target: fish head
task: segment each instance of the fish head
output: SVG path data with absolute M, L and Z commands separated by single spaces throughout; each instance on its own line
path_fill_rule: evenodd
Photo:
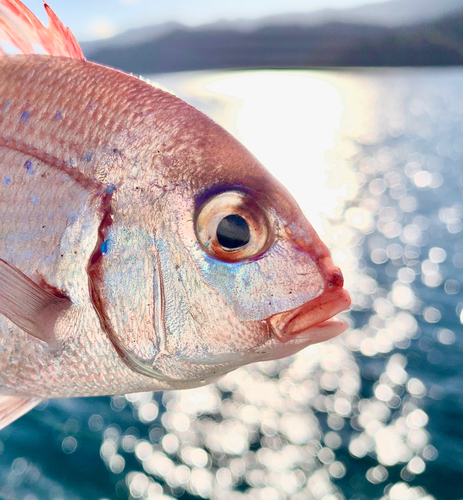
M 344 288 L 341 271 L 333 264 L 330 253 L 289 193 L 244 146 L 206 116 L 173 96 L 165 97 L 175 110 L 175 123 L 156 119 L 156 137 L 146 126 L 140 134 L 139 146 L 144 152 L 140 173 L 115 192 L 112 219 L 104 237 L 105 251 L 91 272 L 95 301 L 109 335 L 122 357 L 133 369 L 177 387 L 206 383 L 237 367 L 254 361 L 281 358 L 314 343 L 329 339 L 345 330 L 346 322 L 333 316 L 350 306 L 350 297 Z

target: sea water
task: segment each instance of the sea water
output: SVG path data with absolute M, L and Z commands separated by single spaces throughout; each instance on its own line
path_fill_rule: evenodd
M 0 432 L 0 498 L 8 500 L 70 500 L 202 498 L 248 500 L 455 500 L 463 498 L 463 387 L 462 380 L 463 326 L 463 69 L 449 69 L 384 69 L 320 71 L 260 71 L 197 73 L 152 76 L 155 80 L 209 115 L 238 137 L 290 190 L 332 251 L 335 262 L 341 267 L 353 299 L 348 332 L 330 342 L 309 347 L 291 358 L 242 367 L 211 386 L 195 390 L 48 401 Z

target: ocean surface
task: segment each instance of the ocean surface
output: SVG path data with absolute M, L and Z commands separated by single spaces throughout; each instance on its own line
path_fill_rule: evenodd
M 155 75 L 151 78 L 205 112 L 242 140 L 295 195 L 298 202 L 328 245 L 343 272 L 354 304 L 346 316 L 351 326 L 346 333 L 328 343 L 312 346 L 288 359 L 251 365 L 234 371 L 216 384 L 195 390 L 48 401 L 0 432 L 0 498 L 7 500 L 199 499 L 236 500 L 463 500 L 463 69 L 430 69 L 222 72 Z

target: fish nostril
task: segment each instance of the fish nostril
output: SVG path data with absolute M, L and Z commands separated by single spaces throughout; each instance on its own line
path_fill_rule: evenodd
M 330 289 L 343 287 L 344 281 L 344 279 L 341 271 L 339 268 L 335 268 L 329 277 L 328 286 Z
M 333 290 L 338 288 L 342 288 L 344 284 L 344 279 L 341 270 L 333 264 L 331 257 L 329 255 L 324 258 L 320 260 L 320 269 L 324 276 L 326 285 L 326 290 Z

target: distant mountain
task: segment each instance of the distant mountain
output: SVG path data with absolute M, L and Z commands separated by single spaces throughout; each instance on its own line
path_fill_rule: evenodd
M 396 29 L 369 39 L 362 38 L 352 47 L 341 54 L 338 63 L 347 66 L 429 66 L 458 65 L 463 64 L 463 9 L 431 23 L 427 23 L 409 28 Z
M 313 12 L 305 12 L 269 16 L 257 19 L 222 20 L 195 28 L 201 31 L 223 30 L 252 31 L 265 27 L 288 26 L 292 25 L 303 26 L 314 26 L 332 23 L 362 24 L 392 27 L 417 24 L 434 20 L 445 15 L 463 8 L 463 0 L 390 0 L 384 2 L 362 5 L 354 8 L 342 9 L 325 9 Z M 98 50 L 110 47 L 123 47 L 153 40 L 182 28 L 188 29 L 179 23 L 171 22 L 158 25 L 132 29 L 111 38 L 80 43 L 84 52 L 90 54 Z
M 312 17 L 312 22 L 319 24 L 324 24 L 328 22 L 336 22 L 373 25 L 391 27 L 395 27 L 419 24 L 425 22 L 434 20 L 458 10 L 463 9 L 463 0 L 393 0 L 379 3 L 363 5 L 354 8 L 344 9 L 336 9 L 324 10 L 310 14 L 306 14 L 307 18 Z M 292 16 L 281 16 L 283 19 L 290 20 Z
M 142 74 L 209 69 L 271 67 L 289 67 L 328 66 L 335 65 L 340 53 L 348 50 L 355 52 L 359 39 L 359 31 L 373 44 L 379 28 L 333 23 L 324 26 L 309 28 L 298 26 L 268 27 L 249 32 L 239 32 L 232 30 L 195 30 L 181 29 L 151 41 L 123 48 L 109 48 L 100 50 L 90 55 L 91 60 L 138 74 Z M 385 27 L 381 30 L 386 35 L 388 31 Z
M 100 43 L 92 45 L 82 44 L 84 52 L 88 59 L 138 74 L 209 69 L 273 67 L 382 66 L 448 65 L 463 64 L 463 7 L 455 11 L 456 0 L 441 0 L 430 5 L 425 13 L 428 17 L 437 10 L 434 5 L 438 3 L 441 9 L 445 6 L 451 13 L 432 21 L 427 21 L 420 24 L 394 27 L 335 21 L 309 25 L 301 20 L 291 22 L 289 16 L 284 23 L 281 16 L 272 25 L 260 20 L 261 26 L 240 25 L 239 30 L 233 23 L 225 22 L 193 28 L 172 23 L 142 30 L 132 30 L 107 41 L 104 46 Z M 375 5 L 386 12 L 393 3 L 396 7 L 413 4 L 410 0 L 397 0 Z M 361 8 L 364 15 L 375 4 Z M 417 4 L 423 0 L 413 0 Z

